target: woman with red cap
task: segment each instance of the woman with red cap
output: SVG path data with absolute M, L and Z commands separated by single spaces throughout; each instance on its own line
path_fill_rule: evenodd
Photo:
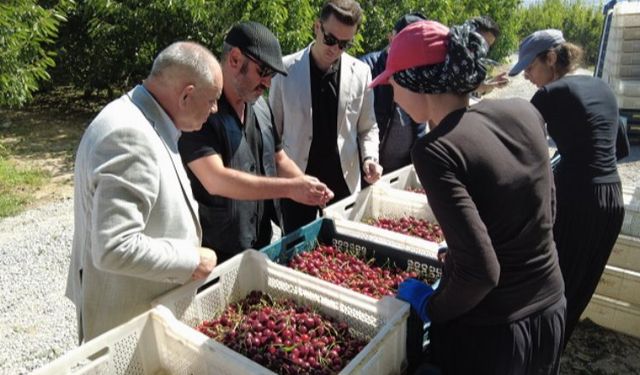
M 538 30 L 525 38 L 520 44 L 518 61 L 509 74 L 514 76 L 524 70 L 524 77 L 540 88 L 530 101 L 540 112 L 546 122 L 548 133 L 557 146 L 560 161 L 554 170 L 557 200 L 557 213 L 554 225 L 554 235 L 560 266 L 565 283 L 565 294 L 567 301 L 567 310 L 565 334 L 565 346 L 594 293 L 622 226 L 624 217 L 624 206 L 621 182 L 617 169 L 616 156 L 625 157 L 619 152 L 624 149 L 616 145 L 618 136 L 624 146 L 626 136 L 623 130 L 619 136 L 618 104 L 613 92 L 603 80 L 592 76 L 568 74 L 579 66 L 582 53 L 581 48 L 571 43 L 566 42 L 560 29 Z
M 372 82 L 372 86 L 385 83 L 392 85 L 396 102 L 417 122 L 429 122 L 430 131 L 414 145 L 411 154 L 416 171 L 427 192 L 428 201 L 445 235 L 449 249 L 444 261 L 444 276 L 437 290 L 418 280 L 410 279 L 399 285 L 398 297 L 410 303 L 426 323 L 431 322 L 431 361 L 447 374 L 558 374 L 563 337 L 565 308 L 563 285 L 552 234 L 554 188 L 542 118 L 531 104 L 522 99 L 484 100 L 470 108 L 468 93 L 484 80 L 486 72 L 483 62 L 488 46 L 482 37 L 467 26 L 455 26 L 450 29 L 436 22 L 424 21 L 409 25 L 392 41 L 385 71 Z

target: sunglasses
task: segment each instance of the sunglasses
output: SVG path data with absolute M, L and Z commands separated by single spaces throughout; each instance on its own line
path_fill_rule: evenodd
M 250 55 L 244 52 L 243 51 L 243 55 L 256 64 L 258 68 L 258 73 L 261 78 L 265 78 L 268 77 L 273 78 L 277 73 L 275 70 L 268 66 L 263 62 L 262 62 Z
M 345 50 L 351 47 L 353 44 L 352 40 L 340 40 L 330 33 L 325 32 L 325 30 L 322 23 L 320 23 L 321 33 L 322 31 L 323 37 L 323 41 L 325 45 L 329 46 L 333 46 L 337 44 L 338 46 L 341 50 Z

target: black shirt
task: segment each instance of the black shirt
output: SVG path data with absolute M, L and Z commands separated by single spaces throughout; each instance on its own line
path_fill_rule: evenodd
M 421 182 L 427 192 L 428 201 L 443 231 L 449 248 L 444 267 L 445 275 L 440 286 L 427 305 L 428 313 L 433 321 L 439 323 L 457 319 L 468 324 L 485 325 L 508 323 L 525 317 L 552 305 L 562 297 L 564 289 L 553 238 L 553 182 L 543 121 L 540 115 L 529 102 L 519 99 L 484 100 L 468 109 L 458 110 L 447 115 L 440 124 L 416 142 L 412 150 L 412 159 Z
M 319 69 L 312 56 L 310 56 L 310 75 L 312 107 L 313 136 L 310 148 L 307 166 L 305 173 L 316 177 L 330 188 L 335 194 L 334 202 L 351 194 L 344 179 L 337 142 L 338 102 L 340 89 L 339 85 L 340 79 L 340 59 L 325 72 Z
M 190 169 L 186 168 L 190 179 L 195 199 L 199 202 L 201 223 L 203 227 L 203 245 L 212 247 L 227 257 L 247 248 L 260 248 L 269 244 L 271 237 L 271 219 L 275 220 L 275 211 L 272 200 L 240 201 L 236 204 L 228 198 L 209 194 Z M 200 131 L 182 133 L 179 143 L 179 149 L 185 165 L 196 159 L 211 155 L 220 155 L 226 168 L 234 164 L 242 165 L 239 170 L 257 175 L 264 175 L 263 148 L 261 133 L 252 104 L 247 104 L 244 113 L 245 123 L 244 127 L 235 111 L 223 95 L 218 103 L 219 111 L 211 115 Z M 250 218 L 248 222 L 241 222 L 235 209 L 255 210 L 254 218 Z M 272 126 L 276 152 L 282 149 L 281 139 Z M 251 155 L 242 154 L 243 139 L 250 150 Z M 225 126 L 225 121 L 232 121 L 236 126 Z M 253 232 L 253 235 L 242 235 L 248 232 Z M 249 242 L 248 237 L 256 238 Z
M 556 179 L 559 194 L 563 191 L 569 193 L 576 188 L 587 187 L 592 184 L 603 183 L 614 183 L 620 181 L 617 171 L 615 146 L 618 127 L 618 107 L 614 94 L 603 80 L 589 76 L 577 75 L 559 79 L 539 89 L 531 100 L 532 104 L 539 110 L 547 124 L 548 133 L 555 143 L 561 156 L 561 160 L 556 169 Z

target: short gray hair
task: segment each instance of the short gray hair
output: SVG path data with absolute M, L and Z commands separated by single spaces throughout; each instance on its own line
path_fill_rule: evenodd
M 153 62 L 152 69 L 150 75 L 156 77 L 161 76 L 164 71 L 171 68 L 181 68 L 192 74 L 197 81 L 210 83 L 214 83 L 214 77 L 211 67 L 213 63 L 217 62 L 215 56 L 205 47 L 197 43 L 181 41 L 173 43 L 160 52 Z

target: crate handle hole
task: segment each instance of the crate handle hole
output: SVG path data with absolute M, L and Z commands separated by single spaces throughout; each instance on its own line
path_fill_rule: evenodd
M 78 361 L 73 364 L 70 369 L 72 373 L 90 373 L 99 369 L 102 368 L 105 363 L 108 362 L 110 349 L 109 347 L 104 347 L 91 354 L 84 359 Z
M 292 249 L 296 247 L 300 244 L 304 242 L 305 240 L 303 236 L 301 236 L 297 238 L 286 244 L 285 249 L 288 253 Z
M 196 294 L 200 294 L 203 291 L 218 283 L 220 279 L 220 277 L 217 277 L 213 279 L 206 282 L 199 287 L 197 289 Z

